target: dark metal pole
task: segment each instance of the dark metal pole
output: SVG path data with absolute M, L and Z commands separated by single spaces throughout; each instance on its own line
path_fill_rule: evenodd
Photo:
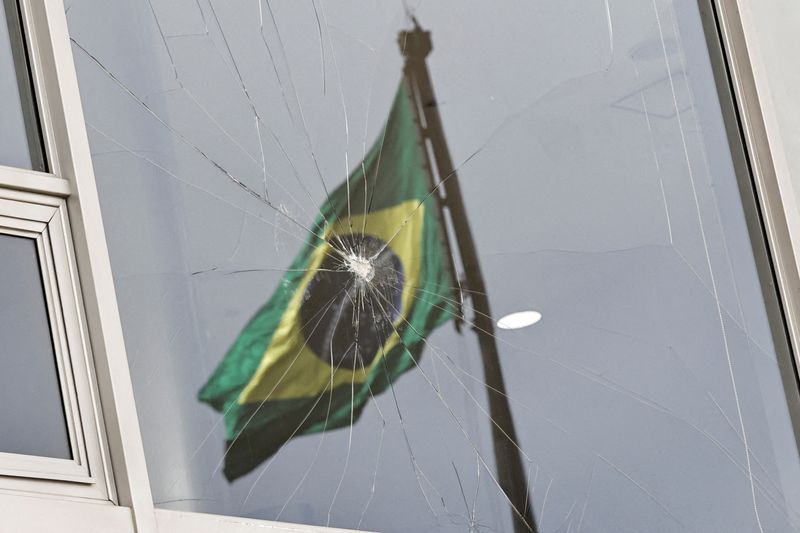
M 474 329 L 479 341 L 489 404 L 498 483 L 511 502 L 515 533 L 538 532 L 528 496 L 528 479 L 523 464 L 508 400 L 497 346 L 494 336 L 494 327 L 488 297 L 458 180 L 447 145 L 435 95 L 426 63 L 426 58 L 433 48 L 429 31 L 424 31 L 414 19 L 414 29 L 400 32 L 398 39 L 401 50 L 405 57 L 404 74 L 411 92 L 412 106 L 417 116 L 423 140 L 429 142 L 438 174 L 442 194 L 435 195 L 443 210 L 449 213 L 465 274 L 465 281 L 474 309 Z

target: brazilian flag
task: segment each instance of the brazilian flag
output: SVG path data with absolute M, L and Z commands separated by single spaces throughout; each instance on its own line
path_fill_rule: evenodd
M 224 474 L 231 481 L 246 474 L 296 436 L 349 426 L 359 417 L 370 397 L 387 389 L 400 375 L 416 366 L 424 347 L 423 338 L 454 315 L 449 264 L 435 196 L 430 194 L 429 169 L 420 130 L 405 83 L 401 83 L 382 134 L 352 175 L 327 198 L 307 240 L 269 301 L 252 317 L 199 394 L 199 399 L 224 414 L 227 442 Z

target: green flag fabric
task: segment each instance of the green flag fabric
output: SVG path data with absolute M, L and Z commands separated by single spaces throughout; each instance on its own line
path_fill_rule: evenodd
M 370 397 L 385 391 L 400 375 L 416 366 L 424 347 L 424 338 L 434 329 L 454 316 L 449 262 L 434 196 L 430 194 L 429 168 L 405 83 L 401 83 L 382 134 L 349 179 L 327 197 L 306 241 L 268 302 L 250 319 L 198 396 L 224 415 L 227 442 L 224 475 L 231 481 L 250 472 L 294 437 L 348 426 L 357 420 Z

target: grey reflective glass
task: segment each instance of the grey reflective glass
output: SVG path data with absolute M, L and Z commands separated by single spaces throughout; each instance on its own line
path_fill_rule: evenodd
M 19 7 L 16 0 L 3 0 L 3 9 L 0 9 L 0 125 L 0 165 L 45 171 L 46 167 L 43 151 L 43 147 L 24 37 L 20 17 Z
M 39 260 L 35 240 L 0 234 L 0 429 L 0 452 L 70 459 L 72 457 L 61 397 L 59 380 L 39 266 Z
M 796 407 L 795 375 L 780 372 L 792 364 L 765 258 L 749 177 L 738 165 L 741 147 L 726 129 L 728 95 L 719 92 L 711 60 L 716 53 L 696 0 L 511 2 L 409 1 L 356 0 L 351 2 L 74 0 L 68 15 L 155 505 L 159 507 L 381 531 L 509 531 L 572 532 L 619 531 L 796 531 L 800 522 L 800 465 L 787 395 Z

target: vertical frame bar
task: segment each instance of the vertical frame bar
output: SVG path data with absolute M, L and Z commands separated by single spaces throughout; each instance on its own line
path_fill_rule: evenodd
M 73 282 L 81 299 L 82 319 L 87 326 L 88 334 L 86 342 L 92 347 L 94 370 L 102 402 L 103 421 L 120 504 L 131 509 L 136 532 L 156 532 L 153 504 L 136 410 L 100 207 L 86 131 L 63 1 L 59 0 L 20 0 L 23 23 L 28 39 L 28 47 L 51 172 L 68 182 L 70 194 L 66 199 L 69 222 L 62 218 L 63 228 L 73 244 L 65 251 L 78 270 Z
M 794 432 L 795 446 L 800 449 L 800 377 L 798 370 L 798 354 L 800 350 L 800 275 L 789 235 L 787 220 L 779 190 L 747 48 L 742 29 L 737 0 L 698 0 L 703 25 L 736 175 L 768 317 L 787 404 Z

